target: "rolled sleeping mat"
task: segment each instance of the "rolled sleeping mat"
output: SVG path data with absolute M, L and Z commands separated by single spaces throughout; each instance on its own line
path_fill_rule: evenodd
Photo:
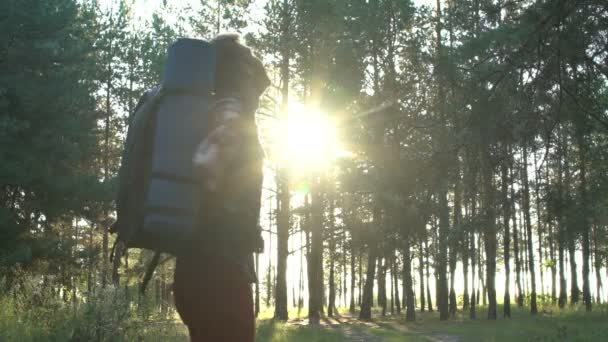
M 153 149 L 151 161 L 151 173 L 145 198 L 143 228 L 143 247 L 163 252 L 177 254 L 190 244 L 194 232 L 197 212 L 200 207 L 200 199 L 198 198 L 199 180 L 193 167 L 192 159 L 196 148 L 210 131 L 210 109 L 214 84 L 216 60 L 214 48 L 209 42 L 192 39 L 180 39 L 169 48 L 163 83 L 164 95 L 157 109 L 153 142 Z

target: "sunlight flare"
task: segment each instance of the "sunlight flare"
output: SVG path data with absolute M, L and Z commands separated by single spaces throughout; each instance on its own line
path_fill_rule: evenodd
M 347 154 L 342 147 L 339 137 L 338 126 L 336 120 L 330 117 L 318 108 L 308 107 L 296 102 L 291 102 L 285 119 L 277 125 L 274 137 L 278 161 L 296 172 L 316 171 L 326 169 L 336 158 Z

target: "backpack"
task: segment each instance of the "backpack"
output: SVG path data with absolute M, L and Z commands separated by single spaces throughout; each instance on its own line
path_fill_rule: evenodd
M 193 163 L 193 157 L 213 128 L 213 110 L 217 102 L 214 96 L 216 84 L 216 48 L 213 43 L 200 40 L 181 38 L 168 49 L 168 59 L 162 83 L 144 94 L 137 105 L 128 131 L 118 176 L 117 217 L 110 231 L 118 235 L 112 253 L 114 266 L 113 273 L 114 283 L 118 281 L 117 271 L 121 256 L 127 248 L 145 248 L 156 252 L 146 273 L 140 290 L 145 292 L 145 287 L 160 260 L 160 253 L 178 255 L 184 251 L 195 247 L 195 243 L 206 241 L 206 245 L 214 245 L 215 240 L 240 239 L 249 244 L 238 244 L 239 248 L 246 249 L 245 253 L 252 253 L 260 250 L 261 233 L 257 221 L 257 213 L 243 224 L 239 223 L 230 232 L 230 236 L 219 236 L 219 230 L 205 224 L 205 217 L 212 217 L 215 213 L 202 211 L 206 203 L 223 199 L 219 198 L 210 199 L 204 190 L 205 178 Z M 240 204 L 221 202 L 221 206 L 232 207 Z M 253 204 L 253 211 L 259 211 L 259 203 Z

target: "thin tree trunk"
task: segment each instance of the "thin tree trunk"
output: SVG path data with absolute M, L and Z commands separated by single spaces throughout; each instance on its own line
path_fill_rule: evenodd
M 255 317 L 258 317 L 260 310 L 260 300 L 259 277 L 259 255 L 260 254 L 256 253 L 255 258 L 255 272 L 257 276 L 255 282 L 255 302 L 254 311 Z
M 537 306 L 536 289 L 536 282 L 533 247 L 532 240 L 532 227 L 530 213 L 530 200 L 528 176 L 527 168 L 528 162 L 527 146 L 524 143 L 523 150 L 523 161 L 524 163 L 522 172 L 524 192 L 523 205 L 527 236 L 527 246 L 530 275 L 530 284 L 531 290 L 530 294 L 531 302 L 531 307 L 530 309 L 532 314 L 537 314 L 538 310 Z
M 289 237 L 290 217 L 290 196 L 288 186 L 288 181 L 284 178 L 287 177 L 287 172 L 282 172 L 282 168 L 277 171 L 277 187 L 278 191 L 277 196 L 278 201 L 277 206 L 277 262 L 276 273 L 275 296 L 275 309 L 274 318 L 278 320 L 288 320 L 287 287 L 287 281 L 286 277 L 287 273 L 288 241 Z
M 359 267 L 358 270 L 359 275 L 358 278 L 358 304 L 356 305 L 360 306 L 362 305 L 363 289 L 363 250 L 361 249 L 359 253 L 358 262 Z
M 548 224 L 549 236 L 549 253 L 551 261 L 551 297 L 552 303 L 554 306 L 557 302 L 557 270 L 555 250 L 555 241 L 556 235 L 555 228 L 555 221 L 553 220 Z M 546 170 L 545 174 L 546 178 L 546 184 L 550 184 L 549 173 L 549 164 L 547 161 L 546 166 Z
M 511 204 L 508 198 L 508 171 L 506 159 L 508 158 L 506 146 L 503 146 L 503 157 L 505 160 L 501 164 L 501 188 L 503 212 L 503 222 L 504 236 L 503 249 L 505 269 L 505 284 L 503 312 L 503 317 L 511 317 L 510 283 L 510 232 L 509 223 L 511 215 L 510 212 Z
M 329 220 L 329 251 L 328 255 L 329 259 L 329 289 L 328 312 L 328 317 L 334 317 L 336 296 L 335 273 L 335 259 L 336 255 L 335 246 L 335 241 L 334 208 L 333 199 L 330 199 L 330 203 L 329 207 L 330 212 L 328 216 Z
M 538 242 L 539 264 L 540 278 L 541 294 L 541 298 L 544 298 L 545 293 L 544 290 L 544 279 L 543 260 L 543 256 L 542 243 L 544 226 L 543 225 L 541 212 L 540 199 L 540 171 L 537 166 L 537 160 L 536 153 L 534 150 L 532 153 L 535 172 L 535 187 L 537 215 L 537 226 Z
M 355 251 L 353 247 L 351 247 L 350 263 L 351 269 L 351 273 L 350 294 L 350 300 L 349 313 L 354 314 L 356 309 L 355 308 L 356 303 L 355 302 L 355 294 L 356 274 L 355 255 Z
M 470 232 L 471 266 L 471 280 L 472 278 L 471 287 L 471 298 L 469 314 L 470 319 L 476 319 L 476 302 L 477 298 L 476 293 L 475 279 L 476 279 L 475 251 L 475 241 L 474 232 Z M 472 214 L 474 216 L 476 211 L 473 209 Z M 475 207 L 474 200 L 473 201 L 473 207 Z
M 484 213 L 485 219 L 484 240 L 486 268 L 485 276 L 486 282 L 486 290 L 483 294 L 487 295 L 489 304 L 488 309 L 488 319 L 493 320 L 497 320 L 497 304 L 495 283 L 497 246 L 496 215 L 494 207 L 494 199 L 493 168 L 491 164 L 491 156 L 490 147 L 488 146 L 483 159 L 484 197 Z
M 424 251 L 422 248 L 422 241 L 421 241 L 418 249 L 420 252 L 418 255 L 418 271 L 420 279 L 420 312 L 424 312 L 426 304 L 425 301 L 426 295 L 425 297 L 424 291 L 425 287 L 424 286 Z
M 425 312 L 425 291 L 424 270 L 424 255 L 422 243 L 421 241 L 419 244 L 419 268 L 420 290 L 420 301 L 421 309 L 420 307 L 421 312 Z
M 468 310 L 470 305 L 469 288 L 469 250 L 468 233 L 464 232 L 462 244 L 463 254 L 462 252 L 463 258 L 462 257 L 463 267 L 463 283 L 464 288 L 463 299 L 463 311 Z
M 583 133 L 578 133 L 577 135 L 579 155 L 579 176 L 580 180 L 579 185 L 579 192 L 581 200 L 583 214 L 581 215 L 582 247 L 582 253 L 583 263 L 582 267 L 583 271 L 583 300 L 585 305 L 586 311 L 592 311 L 592 300 L 590 288 L 590 238 L 589 234 L 590 228 L 589 220 L 590 214 L 588 209 L 587 188 L 587 169 L 586 165 L 587 159 L 587 144 Z
M 398 278 L 399 270 L 399 266 L 396 258 L 394 259 L 392 272 L 391 270 L 394 286 L 394 300 L 397 314 L 401 314 L 401 303 L 399 291 L 399 285 Z M 410 278 L 411 276 L 411 270 L 410 272 Z M 410 257 L 410 261 L 411 263 L 411 259 Z
M 430 280 L 429 282 L 430 276 L 430 267 L 429 254 L 428 239 L 423 240 L 425 244 L 426 264 L 426 286 L 428 306 L 428 311 L 430 312 L 434 312 L 433 308 L 432 299 L 430 288 Z
M 459 239 L 454 237 L 450 243 L 449 264 L 450 277 L 449 308 L 449 313 L 451 317 L 455 317 L 457 309 L 457 300 L 454 286 L 455 284 L 455 274 L 458 254 L 457 253 Z M 454 203 L 453 224 L 454 228 L 460 226 L 461 216 L 461 209 L 460 172 L 459 167 L 455 171 L 457 178 L 454 183 Z
M 565 227 L 566 231 L 568 254 L 568 258 L 570 265 L 570 304 L 574 305 L 579 302 L 580 292 L 578 285 L 578 275 L 575 257 L 577 235 L 572 226 L 568 225 Z M 564 150 L 564 179 L 565 183 L 563 187 L 565 191 L 565 196 L 564 200 L 569 203 L 571 202 L 570 192 L 571 176 L 570 167 L 567 155 L 567 140 L 565 140 Z
M 524 299 L 521 280 L 521 263 L 519 243 L 517 212 L 515 206 L 516 200 L 514 183 L 515 185 L 514 168 L 511 164 L 510 170 L 511 186 L 510 190 L 511 194 L 511 202 L 513 229 L 513 252 L 515 260 L 515 272 L 517 292 L 516 301 L 518 307 L 523 307 Z M 513 155 L 513 151 L 511 150 L 509 155 Z

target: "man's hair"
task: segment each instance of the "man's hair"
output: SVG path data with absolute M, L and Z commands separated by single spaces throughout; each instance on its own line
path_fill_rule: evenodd
M 236 96 L 247 102 L 257 105 L 257 99 L 269 85 L 270 81 L 260 60 L 253 56 L 251 49 L 241 42 L 241 35 L 234 33 L 223 33 L 215 37 L 212 42 L 216 47 L 216 58 L 217 62 L 216 75 L 216 94 L 219 96 Z

